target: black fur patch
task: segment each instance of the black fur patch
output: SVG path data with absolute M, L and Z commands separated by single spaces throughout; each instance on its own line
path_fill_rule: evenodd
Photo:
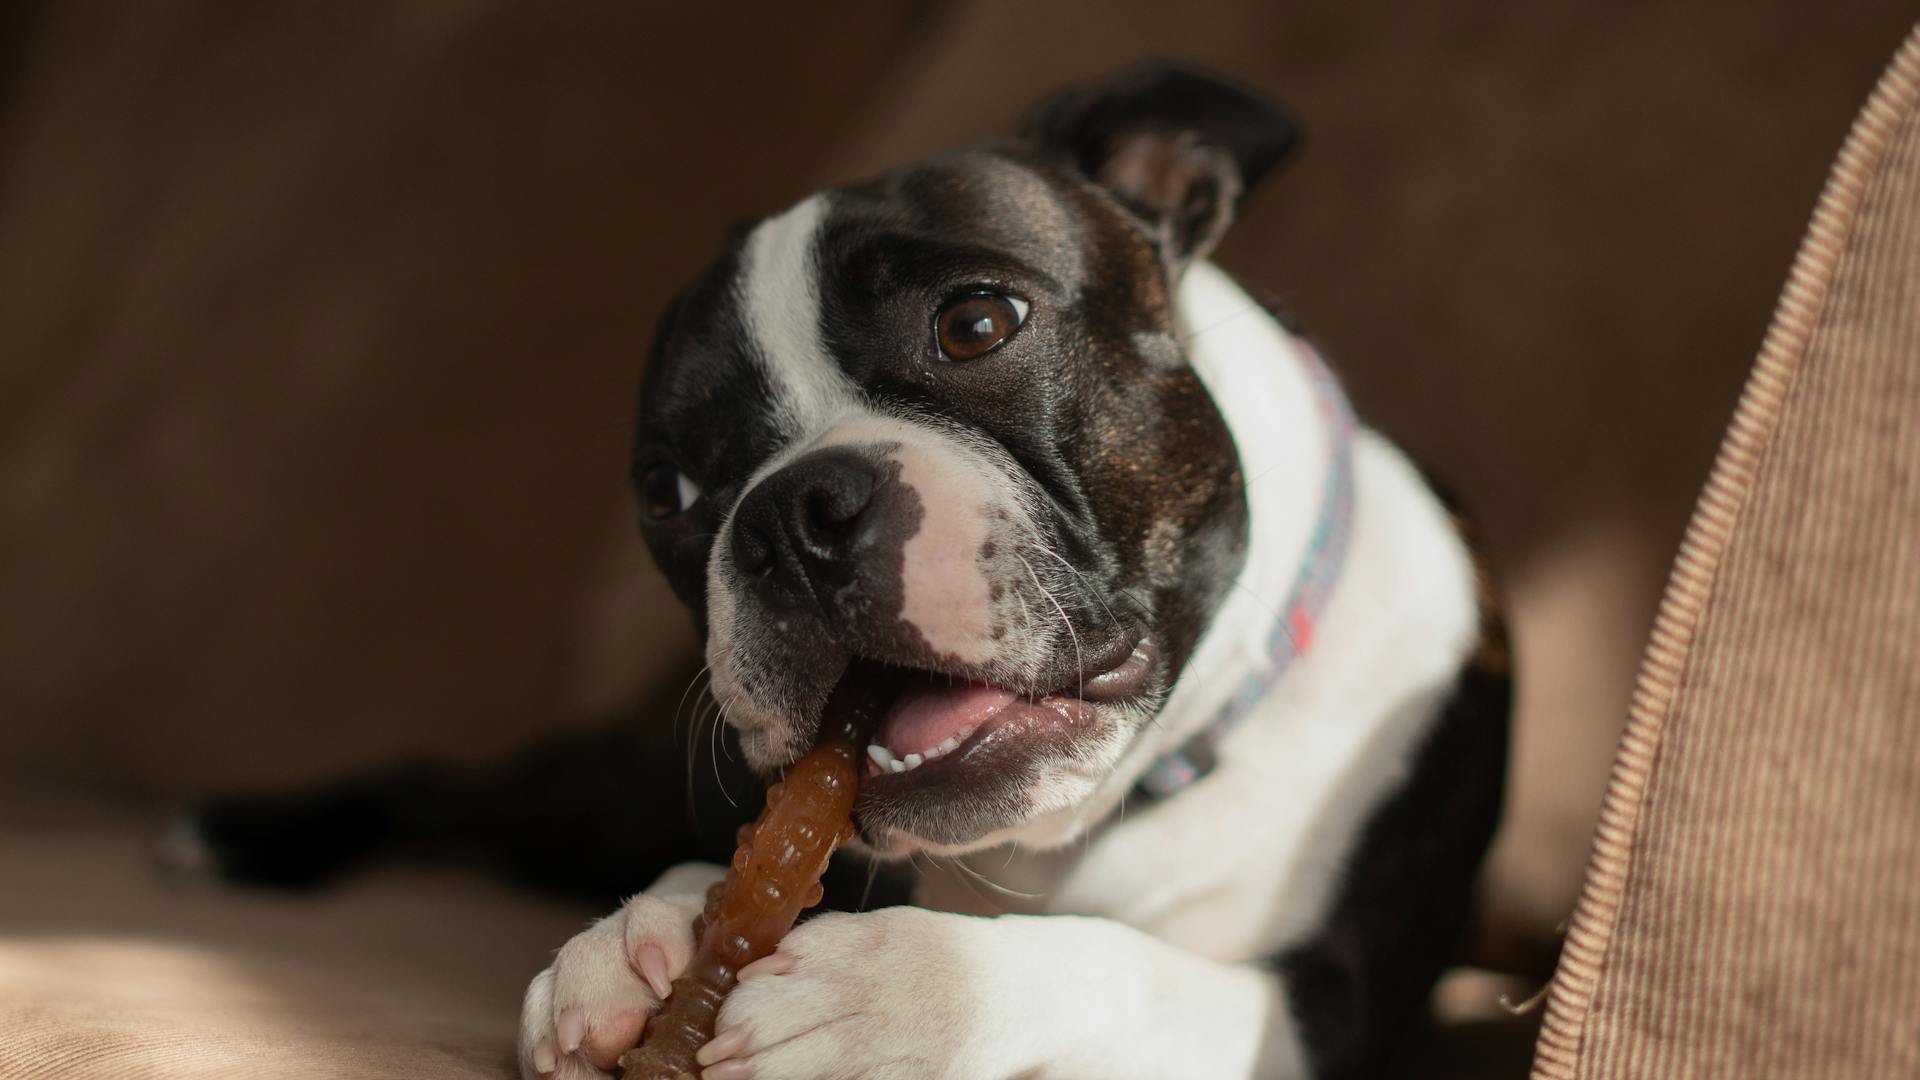
M 1497 592 L 1470 521 L 1454 498 L 1441 495 L 1473 558 L 1480 623 L 1478 641 L 1449 699 L 1410 765 L 1408 780 L 1373 812 L 1346 860 L 1346 871 L 1331 902 L 1326 925 L 1311 941 L 1275 959 L 1317 1080 L 1356 1080 L 1384 1075 L 1429 1023 L 1428 1000 L 1433 984 L 1464 948 L 1476 876 L 1499 819 L 1503 800 L 1513 694 L 1511 651 Z

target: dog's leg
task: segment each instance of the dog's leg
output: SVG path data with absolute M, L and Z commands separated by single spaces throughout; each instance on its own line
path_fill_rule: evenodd
M 1331 1080 L 1388 1075 L 1384 1063 L 1420 1034 L 1417 1019 L 1396 1032 L 1371 997 L 1365 956 L 1321 949 L 1279 967 L 1213 962 L 1114 921 L 1079 916 L 976 917 L 894 906 L 866 914 L 827 914 L 796 927 L 773 956 L 749 966 L 722 1010 L 715 1040 L 703 1053 L 705 1080 L 836 1080 L 847 1076 L 868 1080 L 1182 1080 Z M 680 975 L 692 950 L 688 922 L 699 902 L 674 875 L 704 885 L 721 871 L 681 868 L 651 891 L 572 939 L 529 987 L 522 1017 L 521 1060 L 524 1075 L 586 1080 L 613 1060 L 607 1048 L 638 1032 L 638 1013 L 660 1000 L 650 989 Z M 649 959 L 640 949 L 649 942 L 660 947 Z
M 1430 1019 L 1428 1001 L 1433 984 L 1465 946 L 1476 873 L 1500 816 L 1512 687 L 1504 656 L 1484 650 L 1470 662 L 1421 751 L 1418 768 L 1400 790 L 1378 808 L 1351 853 L 1323 925 L 1310 940 L 1278 957 L 1274 965 L 1285 980 L 1317 1078 L 1354 1078 L 1390 1075 L 1423 1045 Z
M 634 723 L 556 736 L 494 768 L 464 770 L 436 764 L 401 765 L 304 792 L 214 800 L 183 817 L 162 844 L 161 857 L 173 863 L 207 867 L 234 881 L 289 886 L 312 886 L 375 857 L 454 859 L 496 867 L 522 882 L 607 903 L 635 891 L 666 867 L 692 860 L 725 861 L 737 826 L 752 818 L 762 787 L 723 750 L 712 761 L 704 745 L 694 768 L 667 726 Z
M 704 1054 L 706 1080 L 841 1078 L 872 1080 L 987 1080 L 1052 1077 L 1171 1080 L 1175 1078 L 1310 1077 L 1284 978 L 1263 967 L 1214 962 L 1107 919 L 1065 916 L 1007 916 L 987 919 L 898 906 L 866 914 L 822 916 L 797 928 L 773 956 L 749 966 L 721 1012 L 718 1034 Z

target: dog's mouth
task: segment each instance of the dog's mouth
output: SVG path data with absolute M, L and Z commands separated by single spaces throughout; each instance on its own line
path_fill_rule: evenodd
M 866 816 L 904 799 L 924 801 L 932 787 L 977 787 L 967 782 L 1017 774 L 1053 755 L 1070 755 L 1079 741 L 1102 734 L 1097 705 L 1133 700 L 1144 692 L 1157 663 L 1157 648 L 1150 636 L 1142 635 L 1099 656 L 1089 657 L 1084 672 L 1069 685 L 1037 694 L 927 670 L 856 658 L 850 663 L 831 696 L 828 711 L 855 713 L 862 730 L 869 732 L 859 809 Z

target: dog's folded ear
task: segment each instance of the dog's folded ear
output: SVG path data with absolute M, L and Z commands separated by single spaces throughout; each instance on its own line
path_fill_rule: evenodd
M 1230 81 L 1186 67 L 1160 64 L 1133 69 L 1097 85 L 1066 90 L 1036 106 L 1023 125 L 1021 135 L 1044 152 L 1061 156 L 1137 215 L 1161 250 L 1171 274 L 1211 251 L 1231 221 L 1241 195 L 1278 163 L 1298 141 L 1298 128 L 1285 108 Z

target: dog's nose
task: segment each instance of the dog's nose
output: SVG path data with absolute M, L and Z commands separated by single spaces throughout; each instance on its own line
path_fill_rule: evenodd
M 872 543 L 868 519 L 877 484 L 875 470 L 855 452 L 840 448 L 813 452 L 760 481 L 741 501 L 733 521 L 732 554 L 737 567 L 757 594 L 772 606 L 819 610 L 831 600 L 822 593 L 845 584 L 853 575 L 862 551 Z

